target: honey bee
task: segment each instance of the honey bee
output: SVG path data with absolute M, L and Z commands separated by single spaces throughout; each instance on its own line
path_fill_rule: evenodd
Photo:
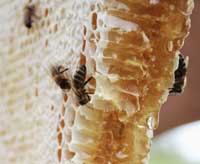
M 71 85 L 69 80 L 65 74 L 63 73 L 68 70 L 68 68 L 64 69 L 62 66 L 58 66 L 56 67 L 51 67 L 51 74 L 54 80 L 59 87 L 63 90 L 67 90 L 67 91 L 71 89 Z
M 27 5 L 26 7 L 25 5 L 24 12 L 24 25 L 29 29 L 32 27 L 33 21 L 34 18 L 38 16 L 35 15 L 35 5 Z
M 179 62 L 178 67 L 175 72 L 174 74 L 175 78 L 175 81 L 172 88 L 170 88 L 169 93 L 171 94 L 175 93 L 175 94 L 177 93 L 178 94 L 182 93 L 185 87 L 186 83 L 186 75 L 187 71 L 188 63 L 189 58 L 187 56 L 185 59 L 181 53 L 179 55 Z
M 94 77 L 91 77 L 87 80 L 85 82 L 86 74 L 86 67 L 85 65 L 81 65 L 77 70 L 74 75 L 72 80 L 73 84 L 73 90 L 75 94 L 77 97 L 78 101 L 80 105 L 84 105 L 88 103 L 90 101 L 90 97 L 88 92 L 86 92 L 85 87 L 85 85 Z

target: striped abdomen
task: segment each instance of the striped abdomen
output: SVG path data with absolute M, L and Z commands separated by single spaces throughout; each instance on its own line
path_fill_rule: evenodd
M 83 87 L 85 81 L 86 75 L 86 66 L 85 65 L 81 65 L 74 75 L 73 80 L 73 84 L 75 89 L 78 89 Z

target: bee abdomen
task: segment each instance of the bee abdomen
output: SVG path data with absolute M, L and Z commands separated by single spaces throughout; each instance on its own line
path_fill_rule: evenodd
M 25 25 L 27 28 L 31 28 L 32 26 L 32 22 L 31 18 L 26 18 L 29 19 L 25 21 Z
M 81 88 L 84 83 L 86 75 L 86 66 L 85 65 L 81 65 L 77 71 L 76 72 L 73 79 L 74 87 L 77 88 Z

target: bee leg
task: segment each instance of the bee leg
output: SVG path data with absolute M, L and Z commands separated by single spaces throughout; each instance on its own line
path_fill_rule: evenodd
M 170 95 L 174 93 L 175 92 L 173 88 L 169 90 L 169 93 Z
M 61 71 L 59 70 L 60 75 L 61 74 L 68 70 L 68 68 L 65 69 Z
M 36 20 L 41 19 L 41 17 L 35 14 L 34 13 L 33 18 Z
M 76 96 L 79 96 L 78 92 L 74 89 L 72 88 L 73 91 Z
M 35 15 L 32 15 L 33 22 L 35 22 L 39 20 L 40 20 L 41 17 L 38 16 L 34 14 Z
M 94 77 L 91 76 L 88 80 L 83 83 L 82 87 L 83 87 Z
M 84 92 L 87 94 L 94 94 L 94 92 Z
M 169 95 L 174 95 L 181 94 L 182 91 L 180 87 L 179 88 L 177 87 L 173 88 L 170 88 L 169 93 Z

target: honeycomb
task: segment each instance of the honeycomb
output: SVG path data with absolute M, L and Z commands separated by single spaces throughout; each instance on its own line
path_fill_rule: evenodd
M 148 163 L 149 153 L 154 130 L 158 125 L 158 118 L 161 105 L 167 100 L 168 90 L 173 84 L 174 78 L 174 71 L 177 67 L 179 50 L 183 47 L 184 40 L 188 35 L 190 24 L 190 17 L 194 4 L 193 0 L 67 0 L 37 0 L 33 1 L 19 0 L 1 0 L 0 5 L 0 107 L 0 163 L 7 164 L 54 164 L 58 163 L 67 164 L 137 164 Z M 93 75 L 93 79 L 85 88 L 92 91 L 90 102 L 85 105 L 78 104 L 72 90 L 64 92 L 57 86 L 49 71 L 49 66 L 59 64 L 69 68 L 68 74 L 71 79 L 79 64 L 85 64 L 87 68 L 87 78 Z M 24 8 L 29 4 L 35 4 L 35 16 L 31 29 L 26 28 L 24 24 Z

